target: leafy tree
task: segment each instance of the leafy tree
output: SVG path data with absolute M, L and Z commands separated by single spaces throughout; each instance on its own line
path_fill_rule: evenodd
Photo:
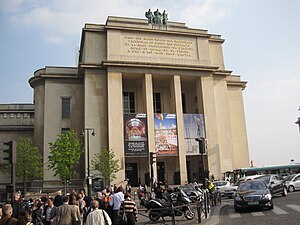
M 32 141 L 30 138 L 19 138 L 17 142 L 16 159 L 16 177 L 20 178 L 23 182 L 23 186 L 24 194 L 25 196 L 27 189 L 27 182 L 33 178 L 42 177 L 43 173 L 43 159 L 41 153 L 38 148 L 33 146 Z
M 92 165 L 92 169 L 96 171 L 99 171 L 102 176 L 103 176 L 105 184 L 110 186 L 110 182 L 116 179 L 116 173 L 120 170 L 119 161 L 120 160 L 114 160 L 115 155 L 113 151 L 103 147 L 101 150 L 101 152 L 96 154 L 95 155 L 92 160 L 91 165 Z
M 63 181 L 65 193 L 66 193 L 66 185 L 68 180 L 70 179 L 74 172 L 74 166 L 78 163 L 80 158 L 84 152 L 84 149 L 81 144 L 75 132 L 73 131 L 66 132 L 62 134 L 58 135 L 58 137 L 54 143 L 49 143 L 50 147 L 50 154 L 48 157 L 48 164 L 49 162 L 48 168 L 54 170 L 54 176 L 58 176 Z

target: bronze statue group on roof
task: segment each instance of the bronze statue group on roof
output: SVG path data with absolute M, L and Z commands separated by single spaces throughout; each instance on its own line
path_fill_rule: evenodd
M 149 10 L 145 12 L 145 17 L 148 18 L 148 22 L 149 24 L 162 25 L 167 25 L 168 17 L 168 15 L 164 9 L 163 13 L 159 12 L 158 8 L 153 14 L 150 8 Z

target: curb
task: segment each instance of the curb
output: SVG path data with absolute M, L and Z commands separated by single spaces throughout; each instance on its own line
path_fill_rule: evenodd
M 213 211 L 206 221 L 202 224 L 209 225 L 218 225 L 219 223 L 219 214 L 222 208 L 227 206 L 230 204 L 228 203 L 223 203 L 215 207 Z

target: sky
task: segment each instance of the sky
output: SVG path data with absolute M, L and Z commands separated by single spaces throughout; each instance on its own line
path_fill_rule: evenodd
M 118 16 L 140 18 L 144 18 L 144 14 L 150 7 L 153 11 L 157 9 L 166 10 L 170 21 L 183 22 L 190 28 L 206 29 L 209 33 L 222 35 L 225 40 L 223 47 L 225 66 L 226 70 L 232 70 L 234 75 L 241 75 L 242 80 L 247 81 L 247 86 L 243 93 L 250 158 L 255 166 L 285 164 L 290 163 L 292 158 L 296 162 L 300 162 L 300 136 L 299 129 L 295 122 L 300 115 L 299 107 L 300 103 L 300 24 L 300 1 L 270 0 L 169 0 L 162 1 L 138 0 L 113 0 L 109 1 L 93 0 L 0 0 L 0 66 L 1 70 L 0 93 L 0 104 L 19 103 L 33 103 L 33 91 L 28 82 L 36 70 L 48 66 L 76 66 L 82 28 L 85 23 L 105 24 L 107 16 Z

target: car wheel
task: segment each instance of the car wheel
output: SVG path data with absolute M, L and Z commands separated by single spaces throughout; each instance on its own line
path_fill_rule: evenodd
M 289 186 L 288 189 L 289 192 L 294 192 L 295 190 L 294 186 Z
M 287 194 L 287 189 L 284 185 L 283 189 L 282 196 L 286 196 Z

